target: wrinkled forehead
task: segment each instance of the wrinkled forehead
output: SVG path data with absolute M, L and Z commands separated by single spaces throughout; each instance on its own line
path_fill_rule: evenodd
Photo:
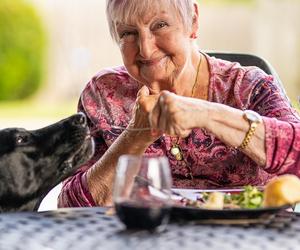
M 114 8 L 111 14 L 112 15 L 112 19 L 115 24 L 127 24 L 129 25 L 134 24 L 137 22 L 146 22 L 155 16 L 162 13 L 171 13 L 175 15 L 179 12 L 175 9 L 174 4 L 170 4 L 172 0 L 147 0 L 129 1 L 124 0 L 122 1 L 116 1 Z

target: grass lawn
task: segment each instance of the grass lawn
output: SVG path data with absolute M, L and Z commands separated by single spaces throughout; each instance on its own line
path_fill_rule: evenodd
M 50 103 L 44 104 L 40 102 L 28 100 L 28 101 L 3 102 L 0 102 L 0 119 L 7 118 L 5 119 L 14 118 L 12 119 L 19 118 L 55 118 L 62 118 L 72 114 L 76 113 L 77 109 L 77 100 L 67 102 L 63 103 Z
M 37 129 L 48 125 L 62 119 L 67 117 L 77 112 L 77 100 L 61 103 L 49 103 L 45 104 L 40 102 L 28 100 L 28 101 L 2 102 L 0 102 L 0 129 L 10 127 L 22 127 L 28 129 Z

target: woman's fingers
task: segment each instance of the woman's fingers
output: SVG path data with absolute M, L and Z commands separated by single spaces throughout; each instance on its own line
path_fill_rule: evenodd
M 147 114 L 151 112 L 155 105 L 158 99 L 159 95 L 155 95 L 151 94 L 148 88 L 149 87 L 143 86 L 139 91 L 137 95 L 137 102 L 139 105 L 142 111 Z
M 160 127 L 165 133 L 169 135 L 174 136 L 178 135 L 177 130 L 178 125 L 177 122 L 178 122 L 176 118 L 177 112 L 175 104 L 176 100 L 176 95 L 167 91 L 163 91 L 161 96 L 161 100 L 164 100 L 160 102 L 162 113 L 161 111 Z
M 142 108 L 142 110 L 146 111 L 146 105 L 145 100 L 149 95 L 149 91 L 148 87 L 144 85 L 139 91 L 138 90 L 136 104 L 137 108 Z
M 150 126 L 151 124 L 152 129 L 171 136 L 187 137 L 192 130 L 189 128 L 185 128 L 185 123 L 183 119 L 188 119 L 186 116 L 185 107 L 184 109 L 185 104 L 184 100 L 177 98 L 177 96 L 167 91 L 162 91 L 156 104 L 149 116 Z M 191 116 L 190 119 L 194 119 Z
M 158 103 L 160 107 L 160 114 L 158 118 L 158 124 L 157 128 L 161 131 L 166 131 L 167 127 L 167 117 L 168 115 L 167 110 L 167 106 L 166 106 L 164 101 L 164 97 L 162 94 L 159 98 Z
M 158 126 L 160 117 L 161 110 L 160 110 L 161 108 L 159 102 L 160 101 L 157 101 L 154 107 L 150 113 L 149 116 L 149 122 L 152 129 L 153 130 L 158 130 Z
M 168 117 L 167 105 L 165 105 L 165 96 L 166 96 L 164 92 L 162 92 L 159 97 L 156 103 L 156 104 L 152 110 L 149 115 L 149 119 L 152 130 L 153 128 L 153 133 L 158 132 L 163 132 L 167 131 Z
M 138 90 L 137 97 L 145 96 L 149 96 L 150 92 L 147 86 L 145 85 L 143 85 L 139 91 Z

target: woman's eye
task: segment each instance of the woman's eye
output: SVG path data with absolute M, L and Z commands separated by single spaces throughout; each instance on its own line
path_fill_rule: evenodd
M 136 40 L 137 32 L 135 31 L 125 31 L 121 33 L 120 32 L 119 38 L 119 42 L 122 43 L 131 43 L 135 41 Z
M 120 34 L 120 38 L 128 37 L 129 36 L 134 35 L 134 32 L 128 31 L 126 31 Z
M 168 25 L 167 24 L 166 22 L 160 22 L 155 25 L 155 29 L 158 29 L 163 28 Z

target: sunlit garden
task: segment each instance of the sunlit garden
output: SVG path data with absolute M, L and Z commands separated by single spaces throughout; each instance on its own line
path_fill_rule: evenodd
M 92 74 L 105 67 L 121 64 L 121 59 L 117 47 L 109 38 L 101 39 L 109 35 L 105 24 L 104 1 L 96 4 L 88 1 L 71 5 L 62 2 L 56 5 L 46 1 L 2 0 L 0 6 L 0 127 L 17 126 L 38 127 L 76 112 L 77 102 L 81 90 Z M 297 70 L 299 66 L 300 36 L 298 27 L 294 27 L 295 23 L 293 19 L 297 18 L 299 7 L 299 2 L 291 0 L 281 4 L 274 0 L 267 3 L 257 0 L 200 0 L 200 20 L 203 24 L 203 29 L 200 22 L 199 46 L 205 50 L 230 51 L 257 54 L 267 59 L 277 70 L 295 107 L 299 108 L 297 98 L 300 92 L 300 78 Z M 279 22 L 272 14 L 259 15 L 266 8 L 274 8 L 274 13 L 279 12 L 281 8 L 294 9 L 290 17 L 282 16 L 286 26 L 280 25 L 276 30 L 270 22 Z M 228 10 L 240 20 L 230 18 L 225 22 L 220 23 L 225 26 L 215 33 L 211 19 L 219 22 Z M 100 20 L 85 17 L 90 12 L 100 16 Z M 272 31 L 263 31 L 269 29 L 277 32 L 275 44 L 272 38 Z M 285 38 L 287 27 L 294 35 Z M 288 65 L 279 61 L 292 62 Z M 72 13 L 78 14 L 76 20 Z M 277 44 L 282 44 L 279 50 Z M 242 17 L 237 13 L 243 13 Z

